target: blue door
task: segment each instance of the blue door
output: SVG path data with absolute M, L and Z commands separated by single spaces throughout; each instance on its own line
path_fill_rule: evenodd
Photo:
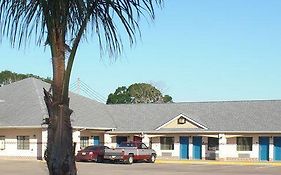
M 202 159 L 202 137 L 196 136 L 194 137 L 193 138 L 193 159 Z
M 274 146 L 274 154 L 273 159 L 276 161 L 281 161 L 281 137 L 275 137 L 273 138 Z
M 125 142 L 127 142 L 127 137 L 125 136 L 117 136 L 116 139 L 117 146 L 121 145 L 120 144 L 120 143 Z
M 93 141 L 94 145 L 99 145 L 100 143 L 100 141 L 99 136 L 94 136 L 93 138 L 94 140 Z
M 269 137 L 259 137 L 259 159 L 262 161 L 269 161 Z
M 189 146 L 189 138 L 185 136 L 181 136 L 180 139 L 180 158 L 183 159 L 188 159 L 189 157 L 189 150 L 188 152 Z

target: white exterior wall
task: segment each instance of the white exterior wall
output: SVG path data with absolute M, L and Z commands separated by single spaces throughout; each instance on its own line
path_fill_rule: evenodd
M 180 145 L 179 136 L 178 135 L 174 137 L 174 150 L 172 152 L 172 156 L 175 157 L 179 157 L 180 149 Z
M 202 153 L 202 158 L 203 160 L 207 158 L 205 157 L 208 157 L 209 153 L 208 148 L 208 137 L 202 137 L 202 150 L 201 155 Z
M 23 157 L 38 158 L 42 158 L 42 130 L 40 129 L 1 129 L 0 131 L 0 135 L 5 137 L 5 148 L 4 150 L 0 150 L 0 156 L 6 156 L 19 157 L 17 158 Z M 17 147 L 17 136 L 29 136 L 29 141 L 30 145 L 28 150 L 18 150 Z
M 273 137 L 270 137 L 269 143 L 270 141 L 269 150 L 269 159 L 270 161 L 274 160 L 274 150 Z M 280 138 L 280 135 L 279 136 Z
M 273 141 L 273 137 L 275 136 L 279 136 L 280 138 L 280 135 L 259 135 L 257 134 L 253 135 L 247 134 L 249 135 L 242 135 L 238 137 L 253 137 L 253 140 L 252 151 L 237 151 L 237 148 L 236 137 L 228 138 L 225 150 L 225 155 L 226 159 L 240 159 L 239 156 L 239 154 L 249 154 L 250 156 L 249 160 L 259 160 L 259 137 L 263 136 L 265 137 L 269 137 L 269 159 L 270 161 L 273 160 L 274 148 Z M 242 157 L 241 159 L 243 159 Z
M 88 136 L 89 138 L 89 145 L 93 145 L 93 136 L 99 136 L 100 138 L 100 143 L 103 144 L 104 142 L 104 135 L 106 135 L 102 132 L 94 132 L 86 130 L 81 130 L 82 129 L 78 130 L 73 130 L 73 136 L 72 134 L 73 140 L 73 142 L 76 143 L 75 152 L 76 153 L 81 149 L 80 146 L 80 136 Z M 43 141 L 42 150 L 42 155 L 44 155 L 44 152 L 47 146 L 47 130 L 42 130 L 42 143 Z
M 180 144 L 179 139 L 180 135 L 167 135 L 167 137 L 174 137 L 174 149 L 172 150 L 161 150 L 160 139 L 160 137 L 154 137 L 150 138 L 152 141 L 152 149 L 154 149 L 159 157 L 160 156 L 161 156 L 169 158 L 170 157 L 175 158 L 179 158 L 180 156 Z M 189 138 L 189 150 L 191 149 L 192 151 L 192 148 L 191 143 Z M 172 156 L 167 156 L 167 155 L 171 155 Z
M 42 154 L 41 152 L 42 158 L 43 158 L 45 151 L 47 148 L 48 134 L 48 133 L 47 129 L 43 129 L 42 132 Z
M 220 134 L 218 135 L 219 141 L 219 150 L 217 151 L 218 153 L 218 159 L 223 160 L 225 160 L 227 156 L 228 152 L 227 154 L 227 139 L 225 134 Z
M 227 138 L 223 133 L 218 136 L 223 138 L 219 140 L 219 151 L 215 151 L 220 157 L 218 158 L 231 159 L 239 159 L 239 154 L 249 154 L 251 159 L 258 160 L 259 156 L 259 146 L 258 141 L 259 135 L 245 135 L 245 137 L 253 137 L 253 142 L 252 151 L 237 151 L 236 136 L 231 138 Z M 152 137 L 151 138 L 149 134 L 145 134 L 143 138 L 143 142 L 149 145 L 149 141 L 152 140 L 152 148 L 156 151 L 158 156 L 161 156 L 169 154 L 172 156 L 165 156 L 168 158 L 174 158 L 178 159 L 180 156 L 180 149 L 179 136 L 189 136 L 189 159 L 192 159 L 193 153 L 193 148 L 192 139 L 193 135 L 186 135 L 182 134 L 174 135 L 165 135 L 168 137 L 174 137 L 174 150 L 161 150 L 160 137 Z M 104 144 L 112 148 L 116 147 L 116 136 L 128 136 L 128 141 L 133 140 L 135 134 L 124 135 L 126 134 L 112 135 L 105 133 L 104 135 L 100 135 L 100 140 L 104 139 Z M 208 158 L 210 153 L 214 151 L 208 151 L 208 137 L 202 136 L 202 159 Z M 271 137 L 270 140 L 270 159 L 273 159 L 273 142 Z M 92 139 L 93 133 L 83 133 L 83 136 L 88 136 Z
M 43 157 L 47 142 L 47 129 L 0 129 L 0 136 L 5 136 L 5 149 L 0 151 L 0 156 L 25 157 L 38 158 L 38 159 Z M 214 153 L 219 153 L 218 154 L 218 158 L 222 160 L 259 160 L 259 138 L 261 135 L 256 134 L 233 135 L 219 134 L 219 150 Z M 152 141 L 151 147 L 156 151 L 158 156 L 165 158 L 180 159 L 180 149 L 179 136 L 185 136 L 189 137 L 189 159 L 192 159 L 193 153 L 192 137 L 201 135 L 194 135 L 180 134 L 170 135 L 172 134 L 161 135 L 161 137 L 174 137 L 174 150 L 161 150 L 160 139 L 160 134 L 159 136 L 144 134 L 141 140 L 149 146 L 150 141 Z M 116 136 L 126 136 L 128 139 L 128 141 L 133 141 L 135 134 L 121 134 L 115 135 L 106 133 L 99 131 L 100 132 L 85 130 L 75 130 L 73 133 L 73 141 L 77 143 L 76 148 L 77 152 L 80 148 L 80 136 L 89 136 L 89 145 L 93 144 L 93 136 L 100 136 L 100 142 L 110 147 L 116 147 Z M 252 151 L 237 151 L 236 137 L 252 137 L 253 139 Z M 17 150 L 17 136 L 29 136 L 30 142 L 30 146 L 29 150 Z M 208 138 L 205 134 L 202 138 L 202 159 L 208 158 L 210 154 L 215 151 L 208 151 Z M 281 135 L 263 135 L 270 138 L 269 153 L 269 160 L 273 160 L 273 152 L 274 148 L 273 143 L 273 136 L 281 136 Z M 241 157 L 241 153 L 243 155 L 247 154 L 250 158 L 245 158 Z
M 48 136 L 48 132 L 47 129 L 43 129 L 42 132 L 42 151 L 41 155 L 43 156 L 45 151 L 47 147 Z M 73 130 L 73 134 L 72 135 L 74 144 L 75 142 L 76 144 L 75 151 L 77 154 L 78 150 L 80 150 L 80 144 L 79 146 L 80 140 L 80 131 L 78 130 Z
M 134 139 L 135 134 L 119 134 L 115 135 L 116 134 L 112 135 L 106 136 L 108 141 L 111 140 L 111 143 L 109 143 L 105 144 L 111 148 L 116 148 L 117 146 L 117 142 L 116 140 L 117 136 L 127 137 L 127 141 L 133 141 Z M 111 139 L 108 138 L 111 137 Z
M 105 133 L 104 136 L 104 145 L 110 147 L 108 148 L 113 148 L 116 144 L 117 143 L 113 143 L 112 138 L 113 137 L 109 134 Z
M 255 135 L 246 135 L 244 136 L 238 136 L 241 137 L 253 137 L 253 140 L 252 151 L 237 151 L 237 146 L 236 139 L 238 138 L 234 137 L 230 138 L 227 139 L 227 143 L 225 147 L 224 154 L 226 159 L 245 159 L 243 158 L 239 158 L 239 154 L 248 154 L 249 156 L 249 159 L 256 159 L 258 160 L 259 156 L 259 136 Z M 248 158 L 244 158 L 247 159 L 248 159 Z
M 152 142 L 151 148 L 155 150 L 157 154 L 157 156 L 161 156 L 160 140 L 160 138 L 158 137 L 151 137 L 150 139 Z
M 189 153 L 189 159 L 193 159 L 193 149 L 192 138 L 193 137 L 189 136 L 189 151 L 188 149 Z M 180 153 L 179 154 L 180 156 Z
M 76 140 L 77 146 L 76 144 L 77 149 L 76 149 L 77 151 L 81 149 L 80 146 L 80 137 L 84 136 L 89 137 L 89 145 L 94 145 L 94 136 L 99 136 L 100 145 L 101 144 L 105 144 L 104 138 L 105 140 L 105 136 L 104 132 L 99 131 L 83 130 L 77 130 L 77 131 L 73 133 L 73 139 L 76 138 Z
M 73 130 L 73 135 L 72 133 L 73 141 L 75 144 L 76 142 L 75 153 L 76 155 L 77 153 L 80 149 L 80 131 L 78 130 Z
M 142 139 L 143 140 L 141 141 L 149 147 L 150 143 L 150 139 L 147 134 L 144 134 Z
M 180 134 L 176 135 L 167 135 L 168 138 L 169 137 L 174 137 L 174 150 L 161 150 L 160 139 L 160 137 L 156 137 L 152 138 L 152 148 L 156 151 L 158 156 L 161 156 L 169 158 L 171 156 L 165 156 L 169 154 L 173 157 L 170 158 L 179 159 L 180 157 L 180 136 L 184 136 L 189 137 L 189 143 L 188 147 L 189 155 L 189 159 L 193 159 L 193 146 L 192 139 L 193 135 L 189 135 Z M 202 137 L 202 159 L 206 159 L 204 158 L 208 156 L 209 153 L 208 150 L 207 140 L 209 139 L 206 137 Z M 166 136 L 162 136 L 165 137 L 167 137 Z M 196 136 L 195 134 L 194 136 Z
M 259 159 L 259 137 L 262 136 L 268 137 L 270 138 L 269 149 L 269 160 L 272 161 L 273 159 L 274 150 L 273 139 L 274 136 L 279 136 L 280 138 L 280 135 L 260 135 L 256 134 L 236 135 L 230 136 L 232 135 L 219 134 L 219 150 L 213 151 L 209 151 L 208 148 L 208 137 L 203 135 L 202 140 L 202 159 L 208 159 L 211 153 L 216 154 L 218 154 L 217 155 L 216 159 L 225 160 L 247 160 L 258 161 Z M 193 159 L 193 148 L 192 139 L 193 135 L 185 135 L 182 134 L 178 135 L 163 135 L 163 137 L 174 137 L 174 150 L 161 150 L 160 140 L 160 136 L 158 137 L 151 137 L 152 143 L 152 148 L 156 151 L 158 156 L 160 156 L 164 158 L 172 158 L 176 159 L 180 157 L 180 148 L 179 137 L 182 136 L 188 136 L 189 138 L 189 159 Z M 236 141 L 237 137 L 252 137 L 253 139 L 252 151 L 237 151 L 237 145 Z M 241 157 L 241 155 L 246 155 L 246 157 Z M 249 155 L 249 158 L 247 158 L 247 155 Z

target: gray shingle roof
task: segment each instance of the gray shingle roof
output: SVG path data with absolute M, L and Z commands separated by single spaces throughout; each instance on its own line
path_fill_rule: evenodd
M 72 117 L 74 127 L 97 128 L 116 128 L 116 131 L 152 131 L 181 114 L 207 127 L 207 130 L 201 129 L 168 129 L 161 128 L 158 132 L 165 131 L 230 131 L 253 131 L 262 132 L 264 131 L 281 132 L 281 100 L 240 101 L 212 102 L 193 102 L 183 103 L 161 104 L 146 104 L 114 105 L 106 105 L 76 94 L 70 92 L 70 108 L 74 110 Z M 7 85 L 0 88 L 0 127 L 26 126 L 35 127 L 40 127 L 43 118 L 48 116 L 45 104 L 43 98 L 43 87 L 48 88 L 50 85 L 34 78 L 29 78 L 24 80 Z
M 106 105 L 95 101 L 77 94 L 71 93 L 70 94 L 70 108 L 74 111 L 72 115 L 73 122 L 73 126 L 79 127 L 92 128 L 116 128 L 116 126 L 110 114 L 106 109 Z
M 4 86 L 0 88 L 0 99 L 5 102 L 0 102 L 0 126 L 38 126 L 42 123 L 42 119 L 48 116 L 44 102 L 42 94 L 42 87 L 46 87 L 48 85 L 41 81 L 37 80 L 33 78 L 30 78 L 20 81 Z
M 40 80 L 33 78 L 28 78 L 23 80 L 4 86 L 0 88 L 0 100 L 3 102 L 0 102 L 0 127 L 25 126 L 40 127 L 42 122 L 43 118 L 48 117 L 46 106 L 44 100 L 43 91 L 43 87 L 48 89 L 51 85 Z M 107 111 L 104 109 L 105 105 L 97 102 L 93 100 L 87 98 L 70 92 L 70 108 L 74 110 L 74 112 L 71 117 L 73 121 L 73 126 L 76 127 L 106 128 L 115 128 L 115 126 Z
M 207 127 L 209 131 L 281 131 L 281 100 L 261 100 L 259 101 L 249 101 L 203 102 L 174 103 L 172 104 L 147 104 L 125 105 L 109 105 L 109 109 L 117 122 L 118 130 L 127 130 L 136 131 L 140 130 L 145 131 L 151 131 L 171 120 L 180 114 L 182 114 Z M 159 131 L 169 130 L 171 129 L 160 129 Z

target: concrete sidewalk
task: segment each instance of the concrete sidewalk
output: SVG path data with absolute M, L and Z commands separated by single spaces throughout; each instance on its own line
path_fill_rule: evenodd
M 212 165 L 232 165 L 249 166 L 281 166 L 281 162 L 259 162 L 241 161 L 227 161 L 203 160 L 171 160 L 161 159 L 157 159 L 155 163 L 162 164 L 195 164 Z

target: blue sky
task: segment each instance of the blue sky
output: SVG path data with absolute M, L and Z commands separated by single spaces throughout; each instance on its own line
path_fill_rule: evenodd
M 281 66 L 281 0 L 218 0 L 214 1 L 206 0 L 186 0 L 180 1 L 166 0 L 163 10 L 157 10 L 155 21 L 148 24 L 145 20 L 141 21 L 142 38 L 131 48 L 126 46 L 124 54 L 115 62 L 105 56 L 101 59 L 96 41 L 91 40 L 80 45 L 72 76 L 72 84 L 78 77 L 85 83 L 105 97 L 119 86 L 140 82 L 152 83 L 162 90 L 164 94 L 170 94 L 176 102 L 191 101 L 247 100 L 262 99 L 281 99 Z M 1 59 L 0 70 L 9 70 L 20 73 L 31 73 L 45 77 L 52 75 L 51 59 L 48 48 L 39 47 L 32 43 L 25 49 L 12 49 L 6 39 L 0 46 Z M 125 41 L 124 45 L 129 45 Z

